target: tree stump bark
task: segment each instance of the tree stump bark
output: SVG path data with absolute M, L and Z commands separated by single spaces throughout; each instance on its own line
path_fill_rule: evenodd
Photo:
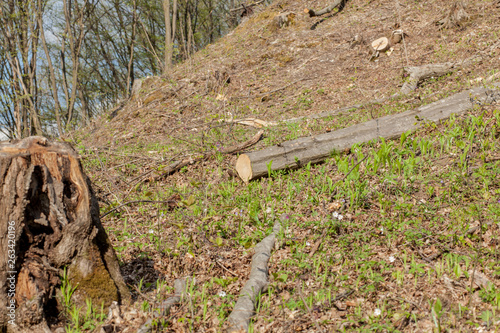
M 61 283 L 60 277 L 65 268 L 70 282 L 76 288 L 71 301 L 78 306 L 84 305 L 86 299 L 91 299 L 93 305 L 100 306 L 104 301 L 104 306 L 109 306 L 114 301 L 125 303 L 130 302 L 130 295 L 121 275 L 117 259 L 108 237 L 99 219 L 99 208 L 89 180 L 83 172 L 77 153 L 67 144 L 52 142 L 42 137 L 30 137 L 19 141 L 0 143 L 0 327 L 1 332 L 29 331 L 31 326 L 40 325 L 46 327 L 48 319 L 58 317 L 63 308 L 59 291 Z

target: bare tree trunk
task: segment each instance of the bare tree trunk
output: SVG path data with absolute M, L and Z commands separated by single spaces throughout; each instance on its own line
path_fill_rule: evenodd
M 49 71 L 50 85 L 55 107 L 54 111 L 55 115 L 57 128 L 59 135 L 63 135 L 63 129 L 61 121 L 61 108 L 58 95 L 56 83 L 56 79 L 55 72 L 49 52 L 46 41 L 45 34 L 43 27 L 42 17 L 42 13 L 38 12 L 37 15 L 38 22 L 40 27 L 40 31 L 42 43 L 46 57 L 47 64 Z M 42 1 L 38 0 L 39 4 Z
M 135 79 L 134 74 L 134 61 L 133 63 L 134 55 L 134 51 L 136 31 L 137 21 L 137 9 L 136 0 L 133 0 L 133 10 L 132 31 L 131 40 L 129 45 L 129 56 L 130 54 L 127 72 L 127 79 L 126 96 L 130 97 L 131 91 L 131 84 L 134 80 Z
M 163 72 L 165 75 L 172 66 L 173 50 L 173 44 L 175 37 L 176 30 L 177 8 L 177 0 L 173 0 L 173 5 L 172 18 L 171 20 L 170 5 L 170 0 L 163 0 L 163 4 L 165 27 L 165 49 L 164 60 L 165 64 Z
M 85 34 L 84 17 L 84 9 L 79 10 L 78 17 L 79 36 L 76 38 L 71 27 L 71 22 L 72 18 L 71 9 L 71 3 L 68 3 L 68 0 L 64 0 L 64 8 L 66 24 L 66 29 L 68 32 L 72 62 L 72 71 L 71 94 L 70 98 L 67 102 L 68 107 L 66 123 L 66 129 L 69 129 L 73 117 L 73 113 L 76 100 L 76 95 L 78 87 L 77 82 L 78 82 L 79 64 L 80 54 L 81 48 Z M 88 5 L 88 1 L 84 1 L 83 8 L 84 8 Z
M 164 68 L 163 73 L 166 74 L 171 67 L 172 63 L 172 55 L 173 51 L 172 38 L 170 11 L 170 0 L 163 0 L 164 19 L 165 23 L 165 43 L 164 64 Z
M 42 137 L 30 137 L 20 141 L 0 143 L 0 237 L 0 294 L 0 329 L 3 333 L 11 323 L 15 323 L 24 331 L 39 332 L 31 326 L 46 323 L 48 312 L 56 316 L 64 307 L 54 293 L 61 285 L 60 277 L 66 269 L 69 282 L 76 289 L 72 297 L 73 304 L 84 307 L 86 299 L 91 299 L 93 304 L 101 304 L 104 300 L 104 307 L 114 301 L 129 302 L 130 296 L 119 270 L 118 262 L 112 247 L 99 218 L 99 208 L 88 178 L 83 172 L 77 154 L 69 145 L 49 141 Z

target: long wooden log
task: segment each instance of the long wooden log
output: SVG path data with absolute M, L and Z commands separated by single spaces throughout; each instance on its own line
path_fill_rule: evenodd
M 89 180 L 83 172 L 77 153 L 68 145 L 50 141 L 42 137 L 30 137 L 20 141 L 0 142 L 0 287 L 0 330 L 10 332 L 33 332 L 46 331 L 48 321 L 58 320 L 65 307 L 55 293 L 61 286 L 60 277 L 65 269 L 69 282 L 76 288 L 70 301 L 78 307 L 85 306 L 85 299 L 91 299 L 93 305 L 100 306 L 102 301 L 107 308 L 113 301 L 130 301 L 130 295 L 121 275 L 118 262 L 109 239 L 99 219 L 99 208 Z
M 456 94 L 444 99 L 416 109 L 393 115 L 383 117 L 336 131 L 315 136 L 301 138 L 283 143 L 262 150 L 239 155 L 236 164 L 236 169 L 241 179 L 246 182 L 268 175 L 268 170 L 274 171 L 286 169 L 296 169 L 310 162 L 315 163 L 321 162 L 330 156 L 333 151 L 341 151 L 357 143 L 366 142 L 379 138 L 394 138 L 409 130 L 419 127 L 423 120 L 436 122 L 447 118 L 452 114 L 459 114 L 473 108 L 473 100 L 484 102 L 493 91 L 487 88 L 479 87 Z

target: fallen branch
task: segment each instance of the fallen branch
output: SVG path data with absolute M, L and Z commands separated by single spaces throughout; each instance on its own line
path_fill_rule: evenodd
M 264 2 L 266 0 L 261 0 L 254 3 L 247 5 L 243 5 L 240 7 L 235 8 L 231 9 L 230 8 L 230 12 L 233 12 L 241 10 L 245 10 L 249 7 L 252 7 L 260 4 Z
M 195 159 L 191 158 L 192 157 L 177 161 L 173 163 L 167 167 L 162 170 L 162 175 L 165 176 L 169 175 L 179 170 L 185 166 L 204 160 L 210 157 L 215 155 L 218 151 L 211 151 L 206 153 L 201 157 Z M 250 139 L 242 143 L 231 146 L 224 148 L 219 152 L 223 154 L 232 154 L 240 151 L 253 145 L 259 141 L 262 136 L 264 131 L 262 130 L 257 133 Z M 161 177 L 161 175 L 156 175 L 155 179 Z
M 405 71 L 410 74 L 409 80 L 405 82 L 400 92 L 391 97 L 396 97 L 401 94 L 405 95 L 415 90 L 420 82 L 431 77 L 439 77 L 447 74 L 456 69 L 467 67 L 489 55 L 487 53 L 492 51 L 500 45 L 499 41 L 488 49 L 480 51 L 474 55 L 460 62 L 456 62 L 454 63 L 450 62 L 438 64 L 432 64 L 416 67 L 409 67 L 405 68 Z M 486 80 L 493 80 L 495 77 L 491 77 Z
M 331 12 L 336 8 L 338 7 L 339 8 L 339 12 L 344 8 L 346 1 L 347 0 L 335 0 L 334 2 L 321 10 L 316 11 L 312 9 L 304 9 L 304 11 L 307 15 L 308 13 L 310 17 L 315 17 L 330 13 Z
M 100 217 L 101 219 L 108 215 L 125 206 L 137 203 L 158 203 L 170 205 L 177 202 L 173 200 L 164 201 L 146 200 L 136 200 L 134 201 L 130 201 L 122 204 L 110 210 L 105 213 Z
M 334 150 L 339 151 L 349 148 L 356 143 L 371 141 L 380 137 L 389 139 L 398 137 L 404 132 L 418 128 L 423 120 L 436 122 L 447 118 L 452 114 L 458 114 L 463 113 L 472 108 L 474 103 L 487 101 L 491 91 L 486 88 L 480 87 L 471 90 L 467 90 L 431 104 L 398 114 L 383 117 L 343 129 L 315 136 L 301 138 L 272 146 L 262 150 L 240 155 L 235 167 L 241 179 L 246 182 L 268 175 L 269 170 L 274 171 L 286 169 L 295 169 L 310 163 L 319 163 L 329 157 Z
M 237 119 L 223 120 L 219 120 L 219 122 L 231 123 L 249 126 L 256 128 L 268 127 L 269 126 L 274 126 L 278 124 L 277 122 L 269 121 L 265 121 L 260 119 L 254 118 L 245 118 L 243 119 Z
M 281 228 L 281 224 L 278 220 L 274 225 L 272 233 L 255 246 L 255 253 L 252 258 L 251 269 L 249 279 L 241 290 L 240 295 L 231 314 L 228 318 L 229 327 L 227 332 L 235 332 L 248 331 L 250 318 L 255 314 L 255 305 L 260 294 L 267 290 L 268 282 L 268 262 L 278 234 Z M 280 219 L 282 220 L 286 219 L 286 214 L 283 214 Z
M 453 70 L 457 65 L 456 63 L 446 62 L 448 63 L 434 64 L 430 64 L 422 66 L 416 67 L 408 67 L 404 69 L 410 76 L 408 81 L 404 83 L 400 93 L 405 95 L 415 90 L 418 86 L 419 82 L 432 77 L 439 77 L 445 75 Z
M 193 279 L 189 277 L 174 280 L 174 287 L 175 295 L 170 297 L 166 300 L 160 304 L 161 313 L 156 312 L 152 315 L 156 318 L 154 319 L 164 316 L 168 316 L 172 306 L 179 304 L 182 300 L 187 294 L 186 288 L 187 282 L 196 283 Z M 147 333 L 152 332 L 153 326 L 153 319 L 148 319 L 137 331 L 137 333 Z

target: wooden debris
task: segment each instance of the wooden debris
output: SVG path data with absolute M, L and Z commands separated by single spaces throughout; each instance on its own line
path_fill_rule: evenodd
M 91 299 L 93 303 L 108 306 L 114 301 L 129 302 L 130 295 L 121 275 L 118 262 L 112 246 L 99 218 L 99 207 L 89 180 L 83 172 L 78 155 L 69 145 L 51 141 L 42 137 L 30 137 L 22 140 L 0 143 L 0 243 L 5 246 L 0 251 L 6 254 L 0 261 L 0 284 L 15 289 L 14 297 L 5 287 L 0 290 L 0 327 L 6 329 L 8 314 L 7 305 L 15 301 L 15 322 L 19 327 L 30 331 L 30 327 L 47 323 L 47 313 L 56 314 L 64 308 L 54 293 L 61 285 L 60 277 L 66 268 L 68 280 L 76 288 L 71 301 L 77 306 L 85 306 L 85 299 Z
M 377 39 L 371 43 L 371 48 L 372 46 L 373 51 L 379 52 L 383 52 L 387 51 L 390 47 L 390 43 L 388 38 L 386 37 L 382 37 Z
M 231 119 L 225 120 L 218 120 L 221 122 L 232 123 L 259 128 L 271 126 L 275 126 L 278 124 L 277 122 L 267 121 L 255 118 L 245 118 L 243 119 L 235 119 L 229 120 Z
M 360 45 L 364 43 L 364 40 L 362 35 L 357 34 L 357 35 L 354 36 L 350 43 L 350 47 L 351 49 L 355 47 L 356 46 Z
M 407 36 L 401 29 L 393 31 L 388 37 L 381 37 L 373 41 L 370 46 L 372 55 L 370 61 L 378 57 L 380 52 L 387 52 L 388 56 L 392 53 L 394 45 L 395 45 L 401 42 L 403 38 Z
M 430 64 L 422 66 L 416 67 L 406 67 L 405 70 L 409 75 L 408 81 L 404 83 L 403 87 L 401 89 L 401 94 L 408 94 L 416 89 L 420 81 L 430 78 L 436 78 L 445 75 L 450 72 L 456 67 L 455 63 L 448 62 L 446 63 L 434 64 Z
M 469 269 L 468 273 L 471 280 L 473 280 L 473 287 L 477 288 L 481 288 L 487 290 L 488 288 L 489 287 L 494 285 L 484 274 L 476 270 L 474 271 Z
M 206 153 L 201 157 L 194 159 L 192 157 L 188 157 L 181 160 L 176 161 L 161 170 L 161 175 L 157 175 L 153 180 L 157 180 L 159 177 L 168 175 L 173 173 L 179 170 L 185 166 L 190 165 L 208 158 L 215 155 L 218 151 L 211 151 Z M 220 149 L 220 153 L 225 154 L 230 154 L 238 152 L 251 146 L 255 144 L 259 141 L 262 136 L 264 131 L 262 130 L 257 133 L 250 139 L 242 143 Z
M 387 138 L 399 137 L 403 132 L 417 128 L 425 120 L 436 122 L 447 118 L 452 114 L 459 114 L 473 108 L 473 101 L 482 102 L 487 100 L 488 96 L 493 91 L 480 87 L 471 90 L 467 90 L 431 104 L 398 114 L 387 116 L 339 130 L 315 136 L 301 138 L 283 143 L 261 150 L 240 155 L 236 163 L 236 169 L 241 179 L 246 182 L 268 175 L 268 170 L 273 171 L 287 169 L 295 169 L 310 163 L 316 163 L 321 162 L 330 156 L 333 151 L 341 151 L 350 147 L 356 143 L 371 141 L 380 137 Z
M 316 11 L 312 9 L 304 9 L 304 12 L 310 16 L 310 17 L 314 17 L 321 16 L 328 13 L 332 12 L 335 8 L 339 8 L 339 11 L 341 11 L 347 1 L 345 0 L 335 0 L 335 1 L 326 7 L 320 10 Z
M 277 27 L 280 28 L 286 27 L 295 24 L 294 20 L 296 16 L 297 15 L 293 12 L 284 12 L 286 13 L 281 13 L 275 16 L 274 18 L 274 22 Z
M 281 224 L 278 220 L 274 225 L 272 233 L 255 246 L 255 253 L 252 258 L 251 269 L 249 279 L 245 284 L 241 291 L 238 299 L 233 310 L 228 318 L 229 327 L 227 332 L 248 332 L 250 318 L 255 314 L 255 307 L 257 300 L 261 293 L 267 291 L 268 281 L 268 262 L 271 256 L 271 252 L 274 246 L 276 238 L 281 230 Z M 282 221 L 288 217 L 285 213 L 280 218 Z
M 208 92 L 217 91 L 222 87 L 226 85 L 226 84 L 230 84 L 231 80 L 230 75 L 224 70 L 215 70 L 214 72 L 209 74 L 206 83 L 207 90 Z
M 235 8 L 230 9 L 230 12 L 236 12 L 234 11 L 244 10 L 262 3 L 266 0 L 260 0 L 251 4 L 247 4 L 249 5 L 242 4 L 242 6 Z
M 447 15 L 442 19 L 435 23 L 440 26 L 439 30 L 444 29 L 448 29 L 456 27 L 461 27 L 465 21 L 469 19 L 469 16 L 465 9 L 464 1 L 455 1 L 452 5 Z

